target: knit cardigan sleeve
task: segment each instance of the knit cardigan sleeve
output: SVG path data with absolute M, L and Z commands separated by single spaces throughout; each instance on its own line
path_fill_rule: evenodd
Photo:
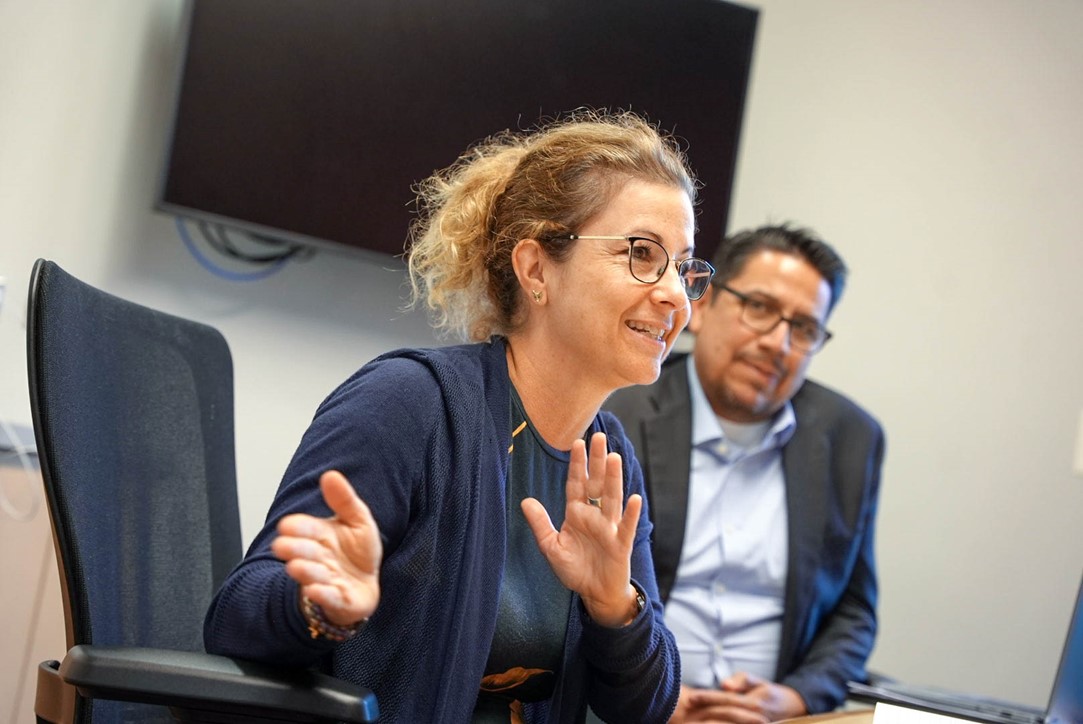
M 387 554 L 394 551 L 406 533 L 420 474 L 419 463 L 433 429 L 432 400 L 439 397 L 434 379 L 413 369 L 414 362 L 396 360 L 366 367 L 341 385 L 320 405 L 285 474 L 261 531 L 256 535 L 244 560 L 228 577 L 213 600 L 205 620 L 205 646 L 210 652 L 270 662 L 305 666 L 318 663 L 334 648 L 331 642 L 311 639 L 298 606 L 299 587 L 286 574 L 283 565 L 270 550 L 278 521 L 289 513 L 305 513 L 323 518 L 332 514 L 320 495 L 318 480 L 324 470 L 340 470 L 370 507 L 379 526 Z
M 205 620 L 204 635 L 207 651 L 287 665 L 316 665 L 375 692 L 383 721 L 467 721 L 472 710 L 495 627 L 500 578 L 505 557 L 503 529 L 507 464 L 509 390 L 503 344 L 494 343 L 428 350 L 401 350 L 370 362 L 329 396 L 318 410 L 286 472 L 262 531 L 258 534 L 243 562 L 230 574 L 213 601 Z M 290 512 L 330 515 L 318 491 L 318 476 L 328 468 L 342 471 L 369 505 L 384 537 L 380 605 L 356 637 L 340 644 L 310 639 L 298 609 L 297 588 L 269 549 L 277 519 Z

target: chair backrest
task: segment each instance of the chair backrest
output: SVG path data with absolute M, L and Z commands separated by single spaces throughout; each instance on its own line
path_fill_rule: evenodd
M 202 619 L 216 587 L 242 556 L 235 473 L 232 360 L 227 343 L 216 329 L 117 298 L 78 280 L 52 262 L 39 259 L 32 273 L 28 314 L 28 365 L 34 428 L 61 576 L 68 644 L 139 646 L 202 652 Z M 166 709 L 119 702 L 79 701 L 80 717 L 95 722 L 169 720 Z

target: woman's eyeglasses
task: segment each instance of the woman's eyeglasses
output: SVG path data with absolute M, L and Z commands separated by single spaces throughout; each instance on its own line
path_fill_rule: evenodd
M 657 283 L 663 276 L 671 261 L 669 254 L 663 245 L 651 238 L 632 236 L 612 236 L 574 235 L 564 237 L 570 240 L 623 240 L 629 243 L 628 253 L 629 269 L 633 277 L 642 283 L 651 284 Z M 672 261 L 676 268 L 687 298 L 692 301 L 698 300 L 706 291 L 715 273 L 713 266 L 707 261 L 694 257 Z

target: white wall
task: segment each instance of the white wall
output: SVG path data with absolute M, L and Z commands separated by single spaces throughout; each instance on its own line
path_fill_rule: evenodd
M 341 380 L 377 353 L 397 346 L 435 343 L 422 314 L 401 314 L 403 272 L 396 260 L 322 254 L 259 283 L 229 283 L 203 270 L 186 252 L 170 219 L 151 211 L 177 75 L 183 2 L 179 0 L 44 0 L 35 4 L 0 0 L 0 273 L 8 282 L 0 319 L 0 419 L 30 425 L 25 359 L 25 302 L 31 266 L 37 257 L 49 257 L 83 280 L 142 303 L 216 325 L 231 344 L 235 367 L 238 472 L 244 536 L 249 540 L 259 528 L 285 465 L 319 401 Z M 44 513 L 25 523 L 0 514 L 0 573 L 3 587 L 0 634 L 9 630 L 19 638 L 4 640 L 0 668 L 0 721 L 15 710 L 31 722 L 34 678 L 22 673 L 41 660 L 63 656 L 62 609 L 48 604 L 57 596 L 55 564 L 41 555 L 49 537 Z M 54 622 L 51 630 L 44 622 L 28 634 L 30 602 L 45 598 L 40 617 Z
M 814 364 L 813 374 L 850 393 L 881 417 L 890 437 L 878 541 L 883 587 L 881 639 L 872 664 L 898 676 L 1041 703 L 1046 696 L 1083 562 L 1078 531 L 1083 504 L 1083 481 L 1071 473 L 1072 446 L 1083 402 L 1083 346 L 1075 338 L 1083 320 L 1081 220 L 1083 49 L 1072 36 L 1083 24 L 1083 5 L 1076 0 L 761 0 L 761 21 L 731 228 L 791 218 L 815 227 L 845 255 L 853 270 L 850 288 L 832 323 L 837 336 Z M 181 0 L 43 0 L 34 4 L 0 0 L 0 271 L 9 288 L 0 323 L 0 418 L 28 425 L 23 320 L 27 280 L 34 258 L 48 256 L 85 280 L 141 302 L 216 325 L 234 350 L 237 378 L 238 469 L 245 537 L 254 534 L 292 449 L 322 395 L 363 361 L 389 347 L 432 341 L 422 318 L 398 313 L 401 271 L 354 256 L 321 255 L 264 282 L 238 285 L 207 274 L 186 254 L 169 219 L 150 211 L 178 61 Z M 39 575 L 41 520 L 26 524 L 0 518 L 0 529 L 27 541 L 25 552 L 8 546 L 0 563 L 5 584 Z M 14 690 L 17 712 L 29 712 L 30 702 L 14 669 L 0 669 L 0 700 Z M 31 664 L 59 651 L 43 637 L 10 649 Z
M 764 0 L 731 227 L 792 218 L 815 227 L 844 254 L 852 270 L 851 284 L 831 324 L 837 336 L 812 365 L 812 374 L 848 392 L 876 413 L 888 429 L 888 449 L 878 540 L 882 583 L 881 634 L 872 665 L 913 681 L 942 684 L 1044 704 L 1083 567 L 1083 479 L 1072 474 L 1073 443 L 1083 404 L 1083 238 L 1083 43 L 1083 4 L 1075 0 Z

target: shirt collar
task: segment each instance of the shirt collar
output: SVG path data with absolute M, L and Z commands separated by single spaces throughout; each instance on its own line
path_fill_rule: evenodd
M 708 443 L 714 444 L 726 438 L 716 415 L 711 407 L 696 373 L 693 354 L 689 354 L 686 359 L 692 411 L 692 442 L 693 448 Z M 762 445 L 758 449 L 780 448 L 787 443 L 796 430 L 796 419 L 791 402 L 787 401 L 783 407 L 772 418 L 771 425 Z

